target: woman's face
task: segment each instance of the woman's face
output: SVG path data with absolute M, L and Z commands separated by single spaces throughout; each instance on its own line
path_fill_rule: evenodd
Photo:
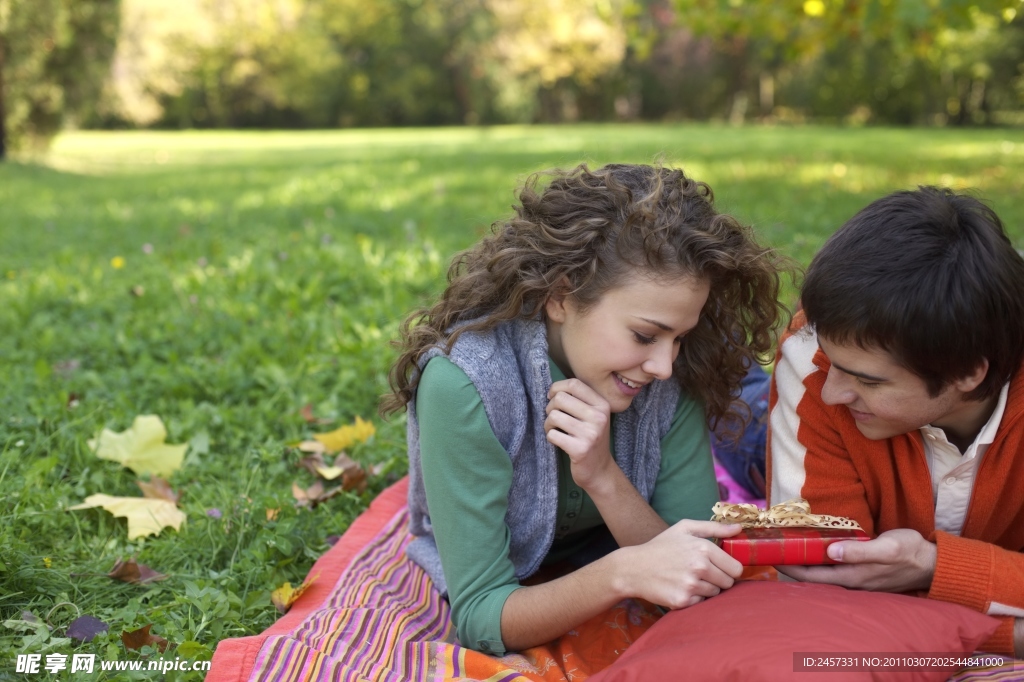
M 654 279 L 638 276 L 605 293 L 596 304 L 582 314 L 571 296 L 550 296 L 545 305 L 550 356 L 567 376 L 578 378 L 606 399 L 613 413 L 625 411 L 644 385 L 655 379 L 668 379 L 672 374 L 672 365 L 679 352 L 682 337 L 696 325 L 709 294 L 709 282 L 690 277 L 676 279 Z

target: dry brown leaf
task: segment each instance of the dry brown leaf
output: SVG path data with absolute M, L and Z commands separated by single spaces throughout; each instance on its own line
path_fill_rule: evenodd
M 163 499 L 171 502 L 177 506 L 180 495 L 174 491 L 166 480 L 158 476 L 154 476 L 148 483 L 137 479 L 136 484 L 142 492 L 145 498 L 156 499 Z
M 307 489 L 299 488 L 297 484 L 293 482 L 293 494 L 298 501 L 309 501 L 317 498 L 323 494 L 324 488 L 322 482 L 317 481 Z
M 120 557 L 112 569 L 107 575 L 108 577 L 130 583 L 137 583 L 141 584 L 165 580 L 167 576 L 156 571 L 143 564 L 138 564 L 133 557 L 124 562 Z
M 323 452 L 316 452 L 300 459 L 296 465 L 308 471 L 315 476 L 318 475 L 316 469 L 326 467 L 323 456 Z
M 294 603 L 316 580 L 319 574 L 309 577 L 300 585 L 294 589 L 288 581 L 276 589 L 272 591 L 271 598 L 272 602 L 281 614 L 285 614 Z
M 301 507 L 312 508 L 342 492 L 342 487 L 338 486 L 325 492 L 324 487 L 322 482 L 318 480 L 309 488 L 304 490 L 297 483 L 293 482 L 292 490 L 293 496 L 297 501 L 297 506 Z
M 303 458 L 298 462 L 299 466 L 314 474 L 327 480 L 342 478 L 342 489 L 346 491 L 354 490 L 358 492 L 365 490 L 367 483 L 367 475 L 360 465 L 353 460 L 344 452 L 338 454 L 332 465 L 328 466 L 324 460 L 323 453 L 316 452 Z
M 308 403 L 301 408 L 300 413 L 302 417 L 308 424 L 323 425 L 331 422 L 333 420 L 326 418 L 319 418 L 314 415 L 312 404 Z
M 168 646 L 168 641 L 162 637 L 150 634 L 151 624 L 131 632 L 123 631 L 121 637 L 123 643 L 128 649 L 137 650 L 147 645 L 155 646 L 162 654 Z
M 357 463 L 344 453 L 340 453 L 334 463 L 334 468 L 342 470 L 343 474 L 342 481 L 342 488 L 346 491 L 355 491 L 361 493 L 366 489 L 367 483 L 367 475 L 364 469 Z

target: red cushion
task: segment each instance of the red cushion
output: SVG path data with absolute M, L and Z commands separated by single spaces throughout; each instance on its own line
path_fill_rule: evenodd
M 837 586 L 787 582 L 741 582 L 731 589 L 690 608 L 670 612 L 641 637 L 611 667 L 591 678 L 591 682 L 669 680 L 678 679 L 782 682 L 786 680 L 842 682 L 849 680 L 897 680 L 901 682 L 949 679 L 950 671 L 887 672 L 879 669 L 857 672 L 794 672 L 794 652 L 831 652 L 833 656 L 902 652 L 937 653 L 972 652 L 995 631 L 1000 621 L 962 606 L 909 596 L 849 590 Z

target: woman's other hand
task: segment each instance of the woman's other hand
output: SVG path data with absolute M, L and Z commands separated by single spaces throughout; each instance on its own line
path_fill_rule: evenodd
M 589 492 L 604 478 L 618 468 L 611 454 L 610 445 L 610 431 L 611 413 L 609 403 L 595 391 L 578 379 L 573 378 L 553 383 L 548 393 L 547 417 L 544 426 L 548 441 L 565 452 L 571 461 L 571 474 L 576 484 Z
M 639 597 L 668 608 L 675 609 L 692 606 L 731 587 L 740 576 L 743 568 L 741 563 L 729 555 L 710 539 L 730 537 L 741 531 L 740 525 L 706 521 L 682 520 L 644 544 L 621 549 L 616 552 L 623 554 L 623 577 L 627 583 L 621 586 L 623 593 Z

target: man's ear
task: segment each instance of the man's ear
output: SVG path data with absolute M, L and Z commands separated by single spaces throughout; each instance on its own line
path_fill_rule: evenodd
M 568 279 L 563 276 L 558 283 L 549 294 L 544 305 L 547 318 L 552 321 L 560 324 L 565 322 L 569 303 L 569 294 L 570 288 Z
M 968 393 L 972 391 L 982 383 L 986 377 L 989 369 L 989 362 L 986 358 L 982 358 L 981 362 L 967 375 L 953 382 L 954 387 L 962 393 Z

